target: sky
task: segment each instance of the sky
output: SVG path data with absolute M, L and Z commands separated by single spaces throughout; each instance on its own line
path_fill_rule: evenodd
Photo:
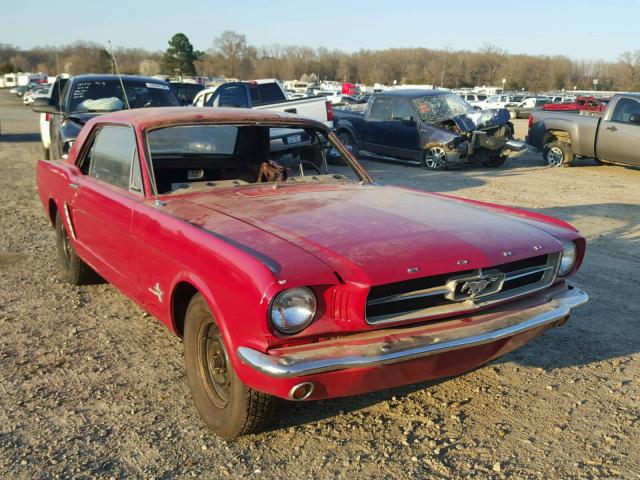
M 165 50 L 170 37 L 177 32 L 186 33 L 196 49 L 205 51 L 211 48 L 215 37 L 225 30 L 232 30 L 246 35 L 249 44 L 255 46 L 275 44 L 323 47 L 351 52 L 363 49 L 379 49 L 406 47 L 476 51 L 485 44 L 495 45 L 512 53 L 566 55 L 574 59 L 615 61 L 623 51 L 640 49 L 637 32 L 640 15 L 640 0 L 586 0 L 507 2 L 459 0 L 452 2 L 389 0 L 350 1 L 318 0 L 301 1 L 269 0 L 226 0 L 220 1 L 196 0 L 0 0 L 0 43 L 8 43 L 27 49 L 36 46 L 68 44 L 80 40 L 105 43 L 110 39 L 114 46 L 138 47 L 150 50 Z

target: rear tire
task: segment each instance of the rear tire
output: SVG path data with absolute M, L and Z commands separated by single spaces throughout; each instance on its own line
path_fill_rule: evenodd
M 63 275 L 66 281 L 72 285 L 76 286 L 94 283 L 99 278 L 95 272 L 77 255 L 64 226 L 60 213 L 55 218 L 56 243 L 57 249 Z
M 447 156 L 445 151 L 442 147 L 434 146 L 424 151 L 421 162 L 422 166 L 428 169 L 433 170 L 444 170 L 447 166 Z
M 42 149 L 43 159 L 46 160 L 50 160 L 50 149 L 43 146 Z
M 573 155 L 570 144 L 566 142 L 555 140 L 545 145 L 543 152 L 543 157 L 548 166 L 553 167 L 569 167 L 573 159 Z
M 514 109 L 509 109 L 510 118 L 513 119 L 517 119 L 518 117 L 518 111 Z
M 207 426 L 216 434 L 225 439 L 232 439 L 241 435 L 257 432 L 265 427 L 271 419 L 275 410 L 276 400 L 273 396 L 254 390 L 244 385 L 238 377 L 229 358 L 221 333 L 206 301 L 200 294 L 196 294 L 191 300 L 186 313 L 184 333 L 184 354 L 187 378 L 193 401 L 199 414 Z

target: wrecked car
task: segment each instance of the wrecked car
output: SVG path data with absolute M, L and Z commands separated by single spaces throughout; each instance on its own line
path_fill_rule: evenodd
M 507 109 L 476 110 L 459 96 L 446 91 L 397 89 L 377 94 L 370 98 L 364 110 L 334 109 L 334 129 L 341 141 L 357 156 L 360 150 L 419 162 L 423 166 L 430 169 L 442 169 L 454 163 L 479 163 L 485 166 L 500 167 L 508 158 L 524 152 L 527 144 L 513 139 L 514 130 Z
M 299 116 L 244 109 L 178 107 L 124 111 L 95 117 L 85 125 L 65 162 L 39 160 L 36 173 L 37 189 L 45 211 L 55 229 L 61 270 L 68 283 L 79 286 L 99 274 L 183 339 L 186 375 L 195 407 L 206 424 L 221 437 L 230 438 L 264 428 L 280 398 L 297 401 L 349 396 L 463 373 L 515 349 L 568 319 L 571 310 L 587 301 L 587 295 L 567 281 L 579 268 L 585 252 L 585 240 L 570 224 L 544 215 L 450 196 L 374 184 L 372 178 L 325 124 Z M 328 151 L 341 156 L 342 164 L 328 164 Z

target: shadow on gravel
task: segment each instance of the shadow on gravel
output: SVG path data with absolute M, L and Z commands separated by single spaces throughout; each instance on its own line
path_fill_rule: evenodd
M 400 399 L 415 392 L 432 387 L 447 381 L 447 378 L 408 385 L 355 396 L 308 402 L 293 402 L 282 400 L 277 414 L 271 424 L 267 427 L 266 431 L 276 431 L 299 425 L 311 423 L 327 419 L 337 419 L 339 415 L 360 410 L 395 398 Z
M 4 134 L 0 135 L 0 143 L 17 143 L 36 142 L 40 141 L 40 133 L 18 133 L 16 134 Z

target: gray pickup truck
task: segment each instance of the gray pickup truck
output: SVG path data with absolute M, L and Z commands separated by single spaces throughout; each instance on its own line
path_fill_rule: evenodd
M 530 118 L 527 141 L 532 146 L 542 151 L 544 159 L 549 166 L 570 166 L 575 157 L 592 157 L 599 163 L 610 163 L 628 165 L 640 165 L 640 93 L 625 93 L 613 96 L 604 112 L 582 112 L 578 116 L 574 113 L 563 113 L 555 111 L 535 111 Z

